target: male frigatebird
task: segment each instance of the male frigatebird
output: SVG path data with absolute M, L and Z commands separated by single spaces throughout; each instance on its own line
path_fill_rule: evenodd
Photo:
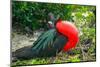
M 55 22 L 53 26 L 56 26 L 52 28 L 41 34 L 38 39 L 34 42 L 32 46 L 27 46 L 17 50 L 14 52 L 13 53 L 13 57 L 16 57 L 18 59 L 27 59 L 39 57 L 39 58 L 44 57 L 49 57 L 56 56 L 58 52 L 59 53 L 61 51 L 67 51 L 75 47 L 78 42 L 79 39 L 78 34 L 78 30 L 74 24 L 67 21 L 62 21 L 61 19 L 59 19 L 56 21 Z

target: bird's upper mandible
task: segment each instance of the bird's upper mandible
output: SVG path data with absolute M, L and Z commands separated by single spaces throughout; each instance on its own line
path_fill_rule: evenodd
M 66 51 L 74 47 L 75 47 L 79 40 L 78 31 L 77 27 L 73 24 L 70 22 L 66 21 L 58 20 L 56 24 L 56 28 L 58 32 L 59 32 L 63 35 L 68 38 L 68 42 L 66 42 L 65 47 L 64 45 L 63 51 Z

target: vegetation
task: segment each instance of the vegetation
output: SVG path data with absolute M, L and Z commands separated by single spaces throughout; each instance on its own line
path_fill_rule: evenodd
M 57 63 L 68 62 L 73 62 L 90 61 L 95 61 L 96 59 L 96 55 L 95 57 L 96 53 L 96 7 L 94 6 L 79 5 L 63 4 L 57 4 L 47 3 L 25 2 L 17 1 L 13 1 L 12 4 L 12 30 L 16 30 L 15 31 L 20 33 L 20 34 L 25 32 L 26 31 L 26 27 L 27 27 L 33 31 L 37 29 L 38 29 L 42 28 L 47 29 L 47 25 L 46 24 L 49 19 L 48 18 L 48 13 L 50 12 L 54 13 L 55 16 L 60 15 L 60 16 L 62 20 L 66 20 L 72 22 L 78 27 L 79 31 L 80 40 L 76 48 L 66 53 L 61 52 L 61 53 L 57 55 L 58 56 L 53 58 L 55 58 L 52 62 L 52 58 L 40 58 L 42 59 L 38 58 L 34 59 L 20 61 L 19 59 L 17 62 L 12 63 L 12 66 L 20 65 L 39 64 Z

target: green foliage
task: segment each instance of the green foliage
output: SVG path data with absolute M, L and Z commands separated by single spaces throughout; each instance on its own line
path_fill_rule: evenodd
M 67 62 L 81 62 L 80 57 L 79 59 L 78 55 L 74 56 L 73 56 L 68 59 Z
M 96 56 L 95 57 L 96 47 L 96 15 L 95 11 L 96 13 L 96 8 L 93 6 L 89 7 L 91 6 L 82 6 L 74 12 L 72 13 L 72 17 L 74 21 L 76 26 L 78 27 L 79 31 L 80 41 L 78 45 L 79 46 L 80 44 L 83 50 L 84 51 L 85 49 L 85 53 L 86 53 L 89 55 L 84 57 L 89 57 L 89 58 L 84 60 L 86 61 L 90 58 L 93 53 L 92 60 L 94 55 L 95 58 Z
M 46 28 L 46 24 L 48 20 L 48 13 L 50 12 L 54 13 L 55 17 L 57 17 L 57 15 L 61 15 L 59 16 L 64 20 L 74 21 L 72 20 L 76 21 L 83 20 L 83 18 L 86 18 L 87 21 L 92 21 L 90 20 L 92 16 L 93 18 L 94 16 L 92 12 L 96 9 L 95 8 L 95 7 L 86 6 L 72 5 L 57 4 L 47 3 L 41 3 L 29 2 L 13 1 L 12 4 L 12 21 L 13 19 L 12 23 L 12 27 L 17 29 L 21 29 L 24 30 L 27 25 L 30 29 L 34 30 L 35 29 L 41 28 L 39 27 Z M 81 14 L 84 13 L 84 12 L 89 14 L 89 16 L 85 17 Z M 72 17 L 73 17 L 72 13 L 73 13 L 75 12 L 74 20 Z M 90 10 L 91 12 L 89 12 Z
M 29 65 L 36 64 L 34 65 L 41 64 L 46 64 L 50 63 L 49 59 L 47 58 L 43 59 L 45 58 L 34 58 L 36 59 L 24 60 L 19 60 L 11 65 L 13 66 L 11 67 L 14 67 L 24 65 Z
M 48 61 L 45 59 L 40 59 L 42 60 L 39 59 L 35 60 L 34 58 L 32 61 L 32 64 L 48 64 Z

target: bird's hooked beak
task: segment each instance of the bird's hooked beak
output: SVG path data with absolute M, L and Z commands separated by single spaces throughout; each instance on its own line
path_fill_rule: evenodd
M 53 22 L 49 21 L 48 20 L 48 24 L 53 24 Z
M 51 21 L 48 21 L 48 23 L 50 27 L 50 28 L 54 28 L 56 25 L 56 23 L 63 21 L 60 19 L 56 20 L 55 22 Z
M 49 27 L 50 28 L 54 28 L 54 23 L 52 21 L 48 21 Z

